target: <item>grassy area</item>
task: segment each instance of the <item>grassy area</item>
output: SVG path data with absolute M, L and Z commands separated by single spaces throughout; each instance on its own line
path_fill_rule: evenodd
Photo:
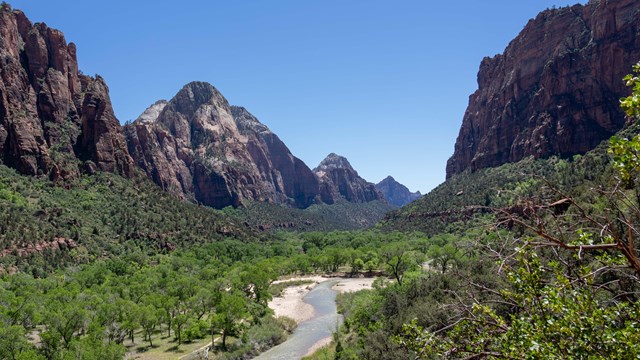
M 136 332 L 135 344 L 127 340 L 124 343 L 128 350 L 128 358 L 132 359 L 147 360 L 174 360 L 182 358 L 187 359 L 192 352 L 202 348 L 211 343 L 210 337 L 189 342 L 184 342 L 178 346 L 178 342 L 174 338 L 173 334 L 168 337 L 166 330 L 155 334 L 152 338 L 153 347 L 150 347 L 148 341 L 143 341 L 143 336 L 142 332 Z
M 282 293 L 286 288 L 296 286 L 312 284 L 315 282 L 312 280 L 290 280 L 292 281 L 279 282 L 281 283 L 272 284 L 269 288 L 269 293 L 274 297 L 278 297 L 282 295 Z
M 311 355 L 302 358 L 302 360 L 331 360 L 335 359 L 336 351 L 336 346 L 334 342 L 331 342 L 330 344 L 319 349 Z

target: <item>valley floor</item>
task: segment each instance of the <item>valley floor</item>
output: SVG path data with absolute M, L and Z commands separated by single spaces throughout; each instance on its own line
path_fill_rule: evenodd
M 274 297 L 267 305 L 273 310 L 277 318 L 283 316 L 295 320 L 298 324 L 311 318 L 314 316 L 314 310 L 312 306 L 303 301 L 304 296 L 318 284 L 335 278 L 320 276 L 309 276 L 305 277 L 288 278 L 285 280 L 280 280 L 273 283 L 289 281 L 312 281 L 315 283 L 296 286 L 287 287 L 279 297 Z M 338 293 L 352 292 L 367 289 L 371 289 L 375 278 L 342 278 L 332 289 Z
M 312 281 L 314 283 L 288 287 L 282 291 L 281 296 L 275 297 L 269 302 L 269 306 L 274 312 L 277 317 L 287 317 L 294 320 L 299 324 L 314 317 L 315 313 L 314 308 L 303 300 L 306 295 L 317 285 L 323 282 L 336 279 L 335 277 L 315 276 L 308 276 L 306 277 L 299 277 L 276 281 L 275 283 L 281 282 L 298 281 Z M 376 278 L 373 277 L 369 278 L 342 278 L 331 288 L 338 293 L 353 292 L 372 288 L 373 283 Z M 330 336 L 319 341 L 309 350 L 308 355 L 327 345 L 333 340 Z

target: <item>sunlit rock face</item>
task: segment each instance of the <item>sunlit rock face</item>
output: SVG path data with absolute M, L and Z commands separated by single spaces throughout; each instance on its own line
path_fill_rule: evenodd
M 619 99 L 629 93 L 622 79 L 640 59 L 640 0 L 605 0 L 545 11 L 529 22 L 518 36 L 509 44 L 504 53 L 482 61 L 478 75 L 478 90 L 471 96 L 456 143 L 454 153 L 447 163 L 447 178 L 468 169 L 473 170 L 517 161 L 529 156 L 542 157 L 553 155 L 567 156 L 586 152 L 621 129 L 625 123 L 625 117 L 619 107 Z
M 92 172 L 99 170 L 117 173 L 126 176 L 133 176 L 134 170 L 133 162 L 127 151 L 126 143 L 119 123 L 114 114 L 105 81 L 99 75 L 94 78 L 79 74 L 75 44 L 66 42 L 63 32 L 50 28 L 44 23 L 32 24 L 22 12 L 3 4 L 0 14 L 0 161 L 24 174 L 47 176 L 54 180 L 78 177 L 83 171 Z
M 129 150 L 136 162 L 152 180 L 166 190 L 213 207 L 239 206 L 248 201 L 261 201 L 285 204 L 302 208 L 307 207 L 315 202 L 319 192 L 318 181 L 309 168 L 300 160 L 294 156 L 279 138 L 245 109 L 229 105 L 228 101 L 210 84 L 202 82 L 192 82 L 183 87 L 170 101 L 159 101 L 152 105 L 135 121 L 126 127 Z

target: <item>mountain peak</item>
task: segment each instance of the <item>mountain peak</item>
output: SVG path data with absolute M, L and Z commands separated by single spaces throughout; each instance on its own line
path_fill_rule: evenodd
M 229 107 L 228 101 L 224 97 L 214 86 L 206 82 L 194 81 L 185 85 L 174 97 L 168 104 L 178 112 L 184 114 L 190 117 L 201 107 L 204 105 L 212 105 L 225 107 Z
M 405 186 L 396 181 L 392 176 L 388 176 L 375 186 L 377 190 L 381 192 L 384 196 L 388 203 L 401 207 L 421 197 L 422 195 L 419 191 L 414 193 L 413 193 Z
M 320 181 L 320 190 L 321 200 L 326 203 L 330 204 L 334 203 L 337 199 L 342 198 L 350 202 L 368 202 L 378 200 L 383 200 L 383 195 L 375 189 L 375 185 L 360 177 L 345 157 L 338 155 L 334 153 L 330 153 L 313 171 Z
M 325 159 L 320 162 L 319 166 L 315 170 L 314 168 L 314 172 L 331 170 L 338 169 L 345 169 L 355 171 L 349 162 L 345 157 L 338 155 L 334 153 L 330 153 Z

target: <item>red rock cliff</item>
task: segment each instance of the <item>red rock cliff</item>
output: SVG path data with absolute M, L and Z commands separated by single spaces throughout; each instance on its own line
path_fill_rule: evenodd
M 307 166 L 300 160 L 293 156 L 283 142 L 244 108 L 229 105 L 227 101 L 212 85 L 202 82 L 188 83 L 170 102 L 160 101 L 151 106 L 132 124 L 126 127 L 129 150 L 138 165 L 145 170 L 149 177 L 165 189 L 187 198 L 193 199 L 213 207 L 238 206 L 247 201 L 264 201 L 284 204 L 304 208 L 316 202 L 319 191 L 318 180 Z
M 640 0 L 599 0 L 588 4 L 544 11 L 528 23 L 523 30 L 508 46 L 503 54 L 482 60 L 478 76 L 478 90 L 471 96 L 455 146 L 454 154 L 447 163 L 447 178 L 468 169 L 473 170 L 518 161 L 528 156 L 543 157 L 554 155 L 568 156 L 588 151 L 623 127 L 626 119 L 619 108 L 619 99 L 628 94 L 622 79 L 640 59 Z
M 76 177 L 84 170 L 91 172 L 97 169 L 132 176 L 134 167 L 133 162 L 126 149 L 126 143 L 119 124 L 113 113 L 107 86 L 101 77 L 93 78 L 79 74 L 76 56 L 76 49 L 73 43 L 67 44 L 62 32 L 48 27 L 43 23 L 32 24 L 21 11 L 13 10 L 3 4 L 0 14 L 0 162 L 15 168 L 23 174 L 34 175 L 47 175 L 53 179 Z

